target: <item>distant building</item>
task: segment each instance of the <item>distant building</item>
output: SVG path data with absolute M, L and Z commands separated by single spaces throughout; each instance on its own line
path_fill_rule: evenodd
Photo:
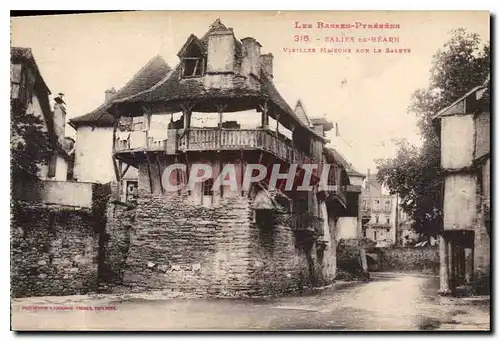
M 420 234 L 416 232 L 413 228 L 414 228 L 414 220 L 411 219 L 406 212 L 399 208 L 398 213 L 398 217 L 396 233 L 396 245 L 401 246 L 411 246 L 416 244 L 419 240 Z
M 369 169 L 361 195 L 361 207 L 363 214 L 363 236 L 377 243 L 377 246 L 390 246 L 395 244 L 397 240 L 396 230 L 397 198 L 395 195 L 390 195 L 387 189 L 377 179 L 377 174 L 370 174 Z
M 440 237 L 440 291 L 444 294 L 451 292 L 458 286 L 465 284 L 472 284 L 474 280 L 485 279 L 484 283 L 489 282 L 490 271 L 491 197 L 490 131 L 491 127 L 490 98 L 490 77 L 484 84 L 475 88 L 441 111 L 433 118 L 438 128 L 441 142 L 441 165 L 444 176 L 443 227 Z

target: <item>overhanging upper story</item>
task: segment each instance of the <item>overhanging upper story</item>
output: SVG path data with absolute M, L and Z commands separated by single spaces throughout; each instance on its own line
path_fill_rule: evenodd
M 439 112 L 433 119 L 438 130 L 441 144 L 441 166 L 444 177 L 443 222 L 443 230 L 474 230 L 481 218 L 479 212 L 483 212 L 484 216 L 489 219 L 491 185 L 490 180 L 490 131 L 491 127 L 490 98 L 490 81 L 489 77 L 483 84 L 473 89 L 450 105 Z M 486 224 L 489 232 L 489 220 Z
M 476 166 L 490 156 L 490 149 L 490 78 L 484 84 L 473 89 L 450 105 L 435 115 L 433 119 L 438 129 L 441 142 L 441 166 L 444 171 L 465 171 Z

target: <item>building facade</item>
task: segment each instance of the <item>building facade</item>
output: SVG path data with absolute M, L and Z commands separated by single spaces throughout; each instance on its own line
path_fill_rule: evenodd
M 40 118 L 43 123 L 41 130 L 47 134 L 53 153 L 44 164 L 39 165 L 38 179 L 43 180 L 65 181 L 69 178 L 68 171 L 68 164 L 72 159 L 72 147 L 65 137 L 65 127 L 66 113 L 65 104 L 61 94 L 55 97 L 52 110 L 50 97 L 51 93 L 40 72 L 30 48 L 11 47 L 11 110 L 15 111 L 14 115 L 18 115 L 22 113 Z M 12 143 L 16 143 L 17 136 L 12 136 Z
M 121 284 L 138 290 L 155 289 L 219 295 L 248 295 L 277 294 L 297 290 L 305 286 L 331 282 L 335 278 L 337 222 L 341 216 L 358 216 L 358 193 L 350 185 L 346 170 L 325 147 L 327 141 L 323 133 L 331 128 L 331 122 L 309 119 L 306 113 L 291 109 L 273 84 L 273 54 L 261 54 L 261 46 L 255 38 L 236 39 L 233 30 L 216 20 L 201 39 L 192 34 L 178 52 L 179 64 L 151 88 L 130 96 L 113 100 L 107 111 L 114 119 L 112 144 L 115 175 L 128 166 L 138 169 L 138 186 L 133 220 L 127 225 L 131 231 L 123 269 L 115 271 Z M 243 179 L 250 164 L 264 165 L 268 170 L 267 177 L 249 187 L 243 186 Z M 208 165 L 213 174 L 190 188 L 190 170 L 200 164 Z M 109 235 L 121 236 L 124 228 L 116 210 L 108 217 Z M 275 165 L 280 173 L 285 173 L 296 167 L 295 177 L 279 180 L 275 186 L 270 186 L 269 178 Z M 216 180 L 228 164 L 233 169 L 237 182 L 235 187 Z M 164 121 L 167 116 L 168 127 L 162 131 L 163 140 L 152 138 L 158 129 L 153 128 L 152 122 Z M 325 164 L 331 165 L 326 175 L 331 189 L 321 188 L 317 185 Z M 303 191 L 297 189 L 306 176 L 310 176 L 313 184 L 311 190 Z M 162 177 L 166 168 L 174 164 L 184 165 L 173 170 L 167 178 Z M 318 169 L 307 172 L 309 164 L 318 165 Z M 166 183 L 178 188 L 174 191 L 166 190 Z M 130 122 L 140 122 L 137 131 Z
M 377 246 L 383 247 L 395 245 L 397 241 L 397 227 L 398 223 L 396 218 L 400 216 L 397 200 L 397 196 L 389 194 L 389 191 L 377 180 L 377 174 L 371 174 L 368 172 L 361 195 L 361 207 L 363 219 L 363 236 L 375 242 Z
M 113 88 L 106 90 L 103 104 L 91 112 L 84 115 L 69 119 L 69 125 L 76 130 L 76 139 L 74 177 L 77 181 L 99 183 L 103 184 L 117 181 L 117 175 L 113 162 L 113 135 L 114 117 L 105 110 L 110 108 L 113 100 L 123 98 L 140 92 L 147 89 L 163 78 L 171 69 L 160 56 L 155 56 L 146 64 L 121 88 L 117 91 Z M 137 169 L 132 167 L 120 169 L 120 177 L 123 181 L 123 192 L 127 193 L 128 189 L 135 191 L 137 183 Z M 130 123 L 138 130 L 142 128 L 141 117 Z
M 443 228 L 440 237 L 440 291 L 444 294 L 452 292 L 459 286 L 478 282 L 489 283 L 490 269 L 490 242 L 491 216 L 490 147 L 490 82 L 489 78 L 484 84 L 474 89 L 438 113 L 434 119 L 439 131 L 441 146 L 441 165 L 444 175 Z

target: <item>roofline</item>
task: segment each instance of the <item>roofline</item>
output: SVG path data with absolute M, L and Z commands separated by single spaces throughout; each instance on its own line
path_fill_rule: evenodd
M 68 124 L 72 126 L 76 130 L 78 126 L 92 126 L 94 122 L 88 121 L 84 121 L 76 122 L 72 120 L 82 117 L 99 110 L 106 111 L 115 105 L 113 100 L 109 101 L 111 102 L 106 102 L 102 104 L 94 110 L 82 115 L 76 117 L 72 119 L 68 120 Z M 130 78 L 128 82 L 123 85 L 116 93 L 115 95 L 119 93 L 122 89 L 126 87 L 135 79 L 137 75 L 144 71 L 156 58 L 161 58 L 170 69 L 170 67 L 163 58 L 160 54 L 157 54 L 153 57 L 144 65 Z M 126 98 L 132 97 L 139 94 L 138 92 L 137 94 L 128 96 Z M 141 93 L 146 90 L 144 90 L 139 93 Z M 173 72 L 171 70 L 169 73 Z M 162 80 L 158 81 L 161 82 Z M 150 89 L 145 89 L 148 90 Z
M 49 95 L 51 94 L 50 88 L 49 88 L 41 74 L 40 70 L 36 62 L 36 60 L 33 53 L 31 48 L 11 46 L 11 62 L 12 60 L 12 51 L 13 49 L 24 50 L 28 52 L 30 56 L 19 56 L 18 59 L 27 61 L 33 63 L 32 67 L 33 67 L 37 77 L 41 82 L 42 86 L 47 90 Z
M 479 90 L 486 88 L 487 88 L 490 81 L 490 77 L 488 76 L 487 80 L 481 85 L 477 86 L 455 101 L 454 102 L 443 109 L 442 109 L 436 114 L 432 117 L 432 120 L 439 119 L 440 117 L 447 116 L 446 113 L 447 111 L 456 105 L 460 102 L 466 99 L 471 95 Z
M 133 100 L 133 98 L 146 93 L 151 92 L 166 82 L 177 69 L 181 67 L 182 63 L 180 61 L 176 66 L 165 75 L 163 79 L 162 79 L 155 84 L 149 88 L 141 91 L 137 93 L 126 97 L 111 101 L 111 106 L 132 100 Z

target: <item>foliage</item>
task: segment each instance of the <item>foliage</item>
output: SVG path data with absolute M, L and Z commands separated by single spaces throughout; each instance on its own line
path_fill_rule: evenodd
M 337 279 L 360 279 L 365 277 L 362 266 L 361 259 L 361 248 L 357 242 L 353 244 L 352 240 L 348 240 L 340 239 L 337 245 Z
M 11 139 L 10 143 L 11 155 L 11 179 L 13 184 L 26 181 L 33 181 L 37 179 L 37 174 L 39 171 L 39 165 L 47 164 L 50 157 L 54 152 L 47 132 L 46 131 L 43 118 L 27 112 L 26 106 L 19 103 L 11 102 Z
M 408 108 L 408 112 L 416 115 L 418 119 L 418 126 L 423 143 L 420 149 L 403 140 L 397 143 L 398 150 L 396 156 L 392 159 L 377 160 L 378 178 L 387 185 L 392 194 L 398 193 L 402 200 L 402 208 L 416 221 L 414 226 L 417 231 L 426 235 L 433 235 L 437 233 L 441 225 L 442 213 L 442 186 L 440 166 L 440 148 L 439 131 L 432 119 L 435 114 L 486 80 L 490 71 L 490 49 L 489 44 L 483 44 L 477 34 L 469 32 L 461 27 L 451 32 L 451 38 L 433 57 L 432 67 L 430 71 L 430 80 L 428 88 L 415 90 L 412 100 Z

